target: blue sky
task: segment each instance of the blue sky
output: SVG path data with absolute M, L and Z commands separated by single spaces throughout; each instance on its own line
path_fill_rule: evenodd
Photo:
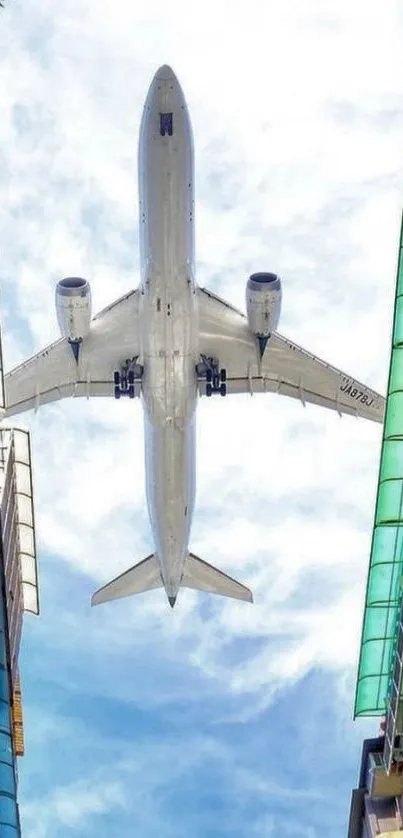
M 344 834 L 363 736 L 377 731 L 377 722 L 352 723 L 351 715 L 379 455 L 380 428 L 270 396 L 201 402 L 198 419 L 198 493 L 192 540 L 194 552 L 253 587 L 254 607 L 183 591 L 172 613 L 161 591 L 91 610 L 89 597 L 96 588 L 150 552 L 151 543 L 144 498 L 143 434 L 140 404 L 62 402 L 21 418 L 32 429 L 42 614 L 26 621 L 21 657 L 27 754 L 20 764 L 20 798 L 25 838 L 169 836 L 336 838 Z M 155 68 L 166 62 L 173 66 L 185 91 L 194 128 L 197 175 L 197 279 L 242 308 L 247 275 L 257 270 L 274 270 L 283 277 L 282 333 L 384 392 L 386 383 L 397 245 L 402 200 L 403 88 L 401 71 L 402 13 L 398 0 L 328 0 L 253 0 L 204 4 L 82 0 L 57 5 L 49 0 L 9 0 L 1 16 L 2 85 L 0 95 L 0 238 L 4 352 L 7 369 L 58 335 L 53 290 L 58 278 L 78 273 L 91 281 L 95 311 L 138 283 L 136 152 L 142 103 Z

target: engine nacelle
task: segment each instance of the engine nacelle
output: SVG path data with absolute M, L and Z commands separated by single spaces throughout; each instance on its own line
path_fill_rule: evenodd
M 262 355 L 273 331 L 276 330 L 279 320 L 281 309 L 282 293 L 281 280 L 275 273 L 254 273 L 248 279 L 246 291 L 246 301 L 247 315 L 250 329 L 254 333 L 258 340 L 261 354 Z
M 80 343 L 88 334 L 90 329 L 91 313 L 91 293 L 90 286 L 87 280 L 77 277 L 69 277 L 61 280 L 57 283 L 55 296 L 57 316 L 59 326 L 62 336 L 68 338 L 71 343 Z

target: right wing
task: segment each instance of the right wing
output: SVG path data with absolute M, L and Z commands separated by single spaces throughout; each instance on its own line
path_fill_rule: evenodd
M 50 345 L 14 369 L 5 376 L 5 393 L 6 417 L 67 397 L 114 396 L 114 373 L 126 360 L 138 356 L 140 352 L 140 346 L 138 322 L 139 316 L 139 292 L 135 290 L 125 295 L 100 312 L 92 319 L 89 335 L 82 341 L 77 364 L 67 338 L 63 338 Z
M 274 331 L 262 358 L 260 358 L 257 340 L 251 331 L 246 317 L 231 305 L 206 289 L 198 288 L 199 310 L 199 355 L 218 359 L 219 367 L 226 369 L 226 390 L 228 395 L 240 393 L 276 393 L 300 400 L 302 404 L 311 403 L 343 413 L 357 416 L 383 423 L 385 404 L 384 397 Z M 205 384 L 199 381 L 199 391 L 202 396 L 206 390 Z

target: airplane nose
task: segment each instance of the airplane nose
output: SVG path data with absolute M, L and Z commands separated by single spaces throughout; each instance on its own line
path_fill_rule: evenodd
M 172 69 L 169 65 L 162 65 L 157 71 L 155 75 L 156 79 L 163 80 L 167 80 L 174 79 L 175 75 Z
M 171 607 L 172 608 L 174 607 L 176 600 L 176 596 L 168 596 L 168 600 Z

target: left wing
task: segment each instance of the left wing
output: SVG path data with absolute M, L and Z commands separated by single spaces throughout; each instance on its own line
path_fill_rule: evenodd
M 226 369 L 227 379 L 227 394 L 275 392 L 298 399 L 304 404 L 308 402 L 335 410 L 340 414 L 350 414 L 383 423 L 385 404 L 385 398 L 344 373 L 321 360 L 277 333 L 273 333 L 262 359 L 260 359 L 257 340 L 249 329 L 247 318 L 239 311 L 206 289 L 198 289 L 199 305 L 199 350 L 201 355 L 216 358 L 220 367 Z M 203 395 L 206 389 L 199 382 L 199 392 Z
M 136 289 L 113 303 L 93 318 L 89 334 L 82 342 L 77 363 L 67 339 L 63 338 L 50 345 L 34 356 L 21 364 L 5 376 L 5 392 L 6 416 L 10 416 L 53 401 L 72 396 L 114 396 L 114 372 L 119 369 L 125 360 L 139 355 L 140 349 L 138 322 L 139 312 L 139 293 Z

